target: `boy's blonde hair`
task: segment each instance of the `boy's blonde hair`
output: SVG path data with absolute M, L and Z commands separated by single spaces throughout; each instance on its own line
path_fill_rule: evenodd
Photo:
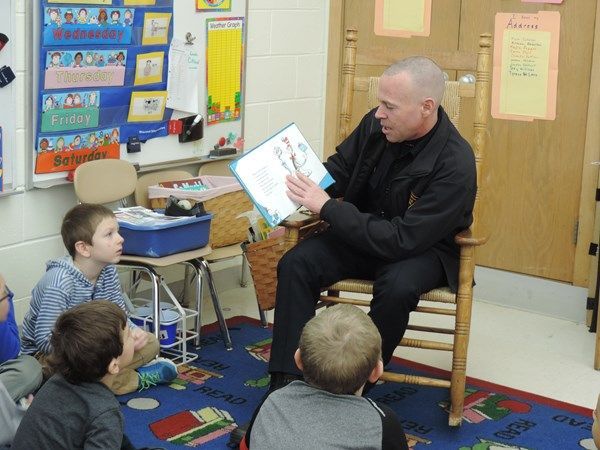
M 299 347 L 304 379 L 309 383 L 317 387 L 335 394 L 354 394 L 365 383 L 381 357 L 381 336 L 369 316 L 355 306 L 340 304 L 327 309 L 313 318 L 305 325 L 300 338 Z
M 77 205 L 67 212 L 63 219 L 61 230 L 62 239 L 65 246 L 72 258 L 75 258 L 76 254 L 75 244 L 80 241 L 91 245 L 93 236 L 98 226 L 103 219 L 108 218 L 115 218 L 114 213 L 109 209 L 101 205 L 85 203 Z

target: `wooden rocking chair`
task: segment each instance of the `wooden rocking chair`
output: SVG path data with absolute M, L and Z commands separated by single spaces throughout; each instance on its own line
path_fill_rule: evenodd
M 450 70 L 476 72 L 476 80 L 473 84 L 454 81 L 446 81 L 446 91 L 442 105 L 455 126 L 459 127 L 462 98 L 474 98 L 473 138 L 471 143 L 476 159 L 478 190 L 472 226 L 458 235 L 455 240 L 460 246 L 459 286 L 456 294 L 451 292 L 449 288 L 436 289 L 421 296 L 421 301 L 434 302 L 442 305 L 418 306 L 416 312 L 420 313 L 455 316 L 454 328 L 445 328 L 408 324 L 408 330 L 449 335 L 453 335 L 453 343 L 430 340 L 406 338 L 402 339 L 400 346 L 452 352 L 452 365 L 450 379 L 443 379 L 387 372 L 380 379 L 388 381 L 449 388 L 451 400 L 449 415 L 449 425 L 460 426 L 462 419 L 466 374 L 467 352 L 469 339 L 472 303 L 475 247 L 483 244 L 487 238 L 476 237 L 475 232 L 478 220 L 477 204 L 482 192 L 482 165 L 486 143 L 489 109 L 491 66 L 491 34 L 481 34 L 478 53 L 454 52 L 437 53 L 431 56 L 444 70 Z M 377 95 L 378 77 L 355 77 L 357 31 L 349 28 L 346 33 L 342 77 L 341 111 L 339 119 L 339 142 L 343 140 L 350 131 L 354 92 L 368 96 L 368 109 L 378 106 Z M 325 288 L 320 298 L 323 303 L 348 303 L 363 306 L 369 306 L 370 301 L 340 296 L 340 293 L 373 294 L 373 282 L 364 280 L 346 279 Z M 308 219 L 286 221 L 286 249 L 291 248 L 310 226 Z M 390 65 L 393 61 L 382 61 L 376 65 Z M 356 111 L 360 117 L 368 111 Z

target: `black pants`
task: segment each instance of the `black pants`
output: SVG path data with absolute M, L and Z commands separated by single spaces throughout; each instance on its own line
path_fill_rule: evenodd
M 293 359 L 303 326 L 315 315 L 315 306 L 322 288 L 345 278 L 374 279 L 374 293 L 369 314 L 382 335 L 382 355 L 385 365 L 389 362 L 406 329 L 410 312 L 416 308 L 420 295 L 432 289 L 447 284 L 445 272 L 438 255 L 431 249 L 417 256 L 390 263 L 362 254 L 355 248 L 342 241 L 332 231 L 304 240 L 284 255 L 279 264 L 274 326 L 269 371 L 301 375 Z

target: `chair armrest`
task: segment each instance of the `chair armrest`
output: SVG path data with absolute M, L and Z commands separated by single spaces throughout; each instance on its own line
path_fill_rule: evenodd
M 300 241 L 308 237 L 312 236 L 321 232 L 328 228 L 329 224 L 321 220 L 320 220 L 318 215 L 310 213 L 295 213 L 280 224 L 286 228 L 285 236 L 286 246 L 286 251 L 295 245 Z
M 470 228 L 458 233 L 455 237 L 455 242 L 460 246 L 479 246 L 484 244 L 488 239 L 488 237 L 475 237 L 472 235 L 472 231 Z
M 286 228 L 294 228 L 299 229 L 313 224 L 320 221 L 319 216 L 308 212 L 296 212 L 283 221 L 283 222 L 280 224 Z

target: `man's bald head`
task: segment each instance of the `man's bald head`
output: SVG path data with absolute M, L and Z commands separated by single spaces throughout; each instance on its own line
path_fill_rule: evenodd
M 428 58 L 420 56 L 415 56 L 406 58 L 395 63 L 390 66 L 383 72 L 383 76 L 393 76 L 402 73 L 408 74 L 412 82 L 414 99 L 418 101 L 422 101 L 426 98 L 432 98 L 437 106 L 441 103 L 443 97 L 445 86 L 445 80 L 443 72 L 435 62 Z

